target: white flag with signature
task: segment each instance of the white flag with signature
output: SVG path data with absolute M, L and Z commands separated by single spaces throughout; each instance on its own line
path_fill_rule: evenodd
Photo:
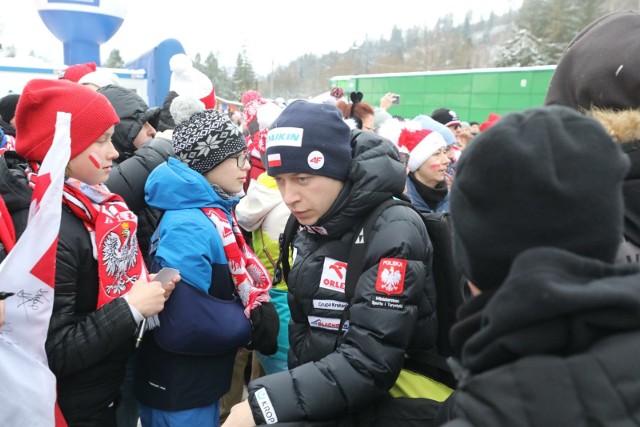
M 65 168 L 70 158 L 70 125 L 71 115 L 67 113 L 58 113 L 53 143 L 40 168 L 30 207 L 28 225 L 15 246 L 0 266 L 0 290 L 16 294 L 5 300 L 5 325 L 0 330 L 0 426 L 53 426 L 56 395 L 56 379 L 48 367 L 47 358 L 44 347 L 53 305 L 57 242 L 61 215 L 62 194 Z

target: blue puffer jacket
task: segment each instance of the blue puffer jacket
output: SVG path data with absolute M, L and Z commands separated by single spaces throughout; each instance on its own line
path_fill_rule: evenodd
M 222 242 L 211 220 L 200 209 L 204 207 L 214 207 L 223 209 L 229 217 L 233 206 L 238 202 L 237 198 L 226 200 L 221 199 L 202 175 L 192 170 L 176 158 L 169 158 L 167 162 L 159 166 L 150 174 L 145 187 L 145 197 L 149 205 L 165 211 L 152 242 L 156 249 L 153 262 L 161 267 L 171 267 L 179 269 L 183 282 L 221 299 L 232 299 L 235 288 L 231 279 Z M 236 350 L 214 356 L 190 356 L 171 353 L 163 350 L 158 346 L 151 332 L 143 341 L 136 371 L 136 394 L 140 403 L 153 408 L 170 411 L 182 410 L 209 405 L 216 401 L 229 389 Z

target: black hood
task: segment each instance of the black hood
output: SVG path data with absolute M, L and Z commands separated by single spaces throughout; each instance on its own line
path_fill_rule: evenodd
M 26 160 L 11 151 L 6 151 L 0 158 L 0 194 L 13 218 L 21 218 L 21 215 L 15 215 L 19 212 L 24 210 L 28 211 L 31 201 L 32 191 L 28 184 L 26 176 L 24 172 L 27 166 Z M 14 227 L 20 234 L 26 224 L 19 224 L 15 223 Z
M 590 109 L 594 107 L 620 110 L 640 108 L 640 76 L 637 71 L 640 66 L 640 56 L 638 52 L 640 48 L 640 15 L 639 11 L 621 10 L 606 15 L 596 20 L 583 29 L 569 44 L 559 61 L 552 77 L 546 97 L 545 104 L 558 104 L 568 106 L 577 110 Z
M 145 123 L 148 122 L 156 129 L 158 124 L 160 109 L 156 108 L 149 108 L 145 101 L 141 97 L 131 90 L 117 85 L 108 85 L 98 89 L 98 92 L 108 98 L 117 114 L 120 119 L 120 123 L 115 126 L 115 130 L 112 140 L 114 145 L 120 156 L 117 160 L 118 163 L 130 158 L 136 150 L 133 142 Z
M 317 225 L 322 227 L 326 230 L 328 235 L 341 235 L 373 210 L 377 205 L 395 195 L 402 194 L 406 181 L 406 166 L 399 161 L 398 151 L 392 143 L 379 135 L 354 129 L 351 136 L 352 157 L 347 180 L 343 189 L 329 211 L 319 220 Z
M 558 355 L 567 356 L 581 353 L 609 335 L 640 330 L 640 272 L 637 265 L 615 265 L 576 255 L 560 249 L 550 248 L 536 248 L 521 253 L 514 262 L 508 277 L 483 308 L 480 330 L 467 339 L 463 347 L 461 358 L 464 366 L 472 372 L 482 372 L 530 355 Z

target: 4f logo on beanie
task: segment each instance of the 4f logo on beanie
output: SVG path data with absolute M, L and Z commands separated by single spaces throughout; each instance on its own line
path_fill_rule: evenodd
M 315 170 L 321 169 L 323 166 L 325 161 L 325 157 L 324 156 L 321 152 L 316 150 L 317 151 L 312 151 L 309 155 L 307 160 L 309 167 Z

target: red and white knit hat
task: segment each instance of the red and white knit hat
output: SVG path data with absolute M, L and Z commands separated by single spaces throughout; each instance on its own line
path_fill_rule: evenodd
M 214 109 L 216 105 L 215 90 L 211 81 L 205 74 L 193 67 L 193 63 L 191 59 L 184 54 L 177 54 L 171 57 L 169 63 L 172 73 L 170 81 L 170 90 L 175 92 L 179 95 L 183 95 L 201 100 L 205 105 L 206 109 Z

